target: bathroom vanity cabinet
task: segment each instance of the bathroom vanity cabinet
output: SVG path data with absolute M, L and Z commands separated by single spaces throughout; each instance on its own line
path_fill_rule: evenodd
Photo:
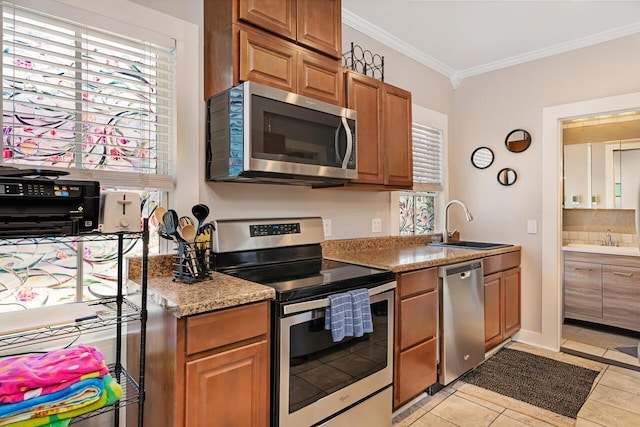
M 564 251 L 564 318 L 593 322 L 640 332 L 640 272 L 640 257 L 608 254 Z

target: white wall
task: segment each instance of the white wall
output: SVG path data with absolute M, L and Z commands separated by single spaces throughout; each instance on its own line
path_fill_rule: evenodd
M 630 54 L 640 48 L 640 35 L 635 35 L 466 79 L 454 93 L 453 109 L 455 114 L 450 127 L 449 159 L 451 195 L 467 202 L 476 220 L 467 224 L 459 223 L 465 238 L 512 242 L 522 245 L 522 333 L 528 340 L 552 346 L 542 335 L 544 320 L 542 315 L 545 304 L 557 304 L 557 295 L 543 296 L 542 271 L 543 265 L 541 233 L 545 231 L 545 227 L 553 228 L 559 226 L 552 221 L 540 224 L 545 197 L 554 197 L 558 194 L 543 194 L 541 190 L 545 176 L 550 170 L 543 170 L 543 144 L 557 145 L 557 139 L 543 140 L 542 126 L 543 108 L 556 105 L 635 92 L 640 89 L 640 57 Z M 518 154 L 508 152 L 504 146 L 504 138 L 509 131 L 516 128 L 528 129 L 533 137 L 532 146 L 525 152 Z M 479 170 L 472 167 L 469 162 L 470 153 L 480 145 L 491 146 L 497 157 L 490 169 Z M 502 187 L 496 181 L 496 173 L 503 167 L 512 167 L 518 172 L 518 181 L 512 187 Z M 530 218 L 538 221 L 539 234 L 527 234 L 527 222 Z M 544 262 L 557 263 L 558 259 L 545 259 Z M 558 146 L 549 146 L 550 150 L 557 150 Z M 560 166 L 546 164 L 547 168 Z

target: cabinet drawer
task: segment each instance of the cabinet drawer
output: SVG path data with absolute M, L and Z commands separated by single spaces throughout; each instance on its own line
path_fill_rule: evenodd
M 426 342 L 410 349 L 404 352 L 400 353 L 397 368 L 397 382 L 394 386 L 396 393 L 394 406 L 396 407 L 421 393 L 437 381 L 437 352 L 436 337 Z
M 269 321 L 268 302 L 254 304 L 222 310 L 205 314 L 191 316 L 186 319 L 186 350 L 188 355 L 260 336 L 267 334 Z
M 429 339 L 436 336 L 437 324 L 438 294 L 436 290 L 431 292 L 405 299 L 400 302 L 400 326 L 399 330 L 400 338 L 400 348 L 404 349 L 422 341 Z
M 437 268 L 432 268 L 428 269 L 424 269 L 400 274 L 398 286 L 399 288 L 399 295 L 401 299 L 412 295 L 437 289 L 438 283 Z
M 483 258 L 483 273 L 485 276 L 493 273 L 506 270 L 520 266 L 521 256 L 521 251 L 517 250 L 519 251 L 510 252 L 503 254 L 491 256 Z

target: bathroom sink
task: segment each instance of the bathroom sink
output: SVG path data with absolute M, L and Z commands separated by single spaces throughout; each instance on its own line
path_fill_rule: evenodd
M 450 247 L 483 250 L 487 250 L 500 248 L 514 246 L 511 244 L 507 244 L 486 242 L 470 241 L 452 240 L 448 242 L 436 242 L 428 243 L 427 246 Z

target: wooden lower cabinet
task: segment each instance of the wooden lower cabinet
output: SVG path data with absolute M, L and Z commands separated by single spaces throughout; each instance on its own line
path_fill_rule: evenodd
M 248 427 L 265 427 L 269 425 L 270 409 L 270 343 L 269 326 L 270 302 L 264 301 L 181 318 L 174 316 L 155 304 L 149 303 L 146 375 L 145 425 L 153 426 L 192 427 Z M 136 406 L 128 406 L 126 419 L 134 425 L 137 418 Z M 133 350 L 138 346 L 135 335 L 130 335 L 128 355 L 135 356 Z
M 564 304 L 565 316 L 582 315 L 601 319 L 603 315 L 602 272 L 601 265 L 581 262 L 569 261 L 565 261 L 564 268 Z
M 437 333 L 438 299 L 438 277 L 436 268 L 431 268 L 397 274 L 395 333 L 394 344 L 395 365 L 394 376 L 394 410 L 423 392 L 437 381 Z
M 222 426 L 263 426 L 268 415 L 268 408 L 265 404 L 268 393 L 268 378 L 261 374 L 268 368 L 268 347 L 265 340 L 188 362 L 186 370 L 185 423 L 186 427 L 196 427 L 216 424 Z
M 485 274 L 484 279 L 485 338 L 485 351 L 490 350 L 511 336 L 519 330 L 521 325 L 521 271 L 519 266 L 520 262 L 520 250 L 509 253 L 487 257 L 483 261 Z

